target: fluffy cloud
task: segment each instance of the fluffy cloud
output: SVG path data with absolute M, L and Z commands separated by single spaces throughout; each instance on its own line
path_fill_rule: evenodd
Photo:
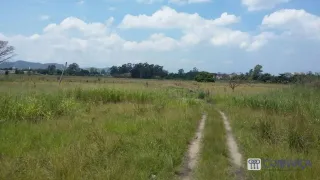
M 266 16 L 264 18 L 262 22 L 262 27 L 272 29 L 285 31 L 286 36 L 287 35 L 291 35 L 309 38 L 313 38 L 320 39 L 320 17 L 306 12 L 305 10 L 287 9 L 283 9 Z
M 26 60 L 40 60 L 43 62 L 57 62 L 61 63 L 67 60 L 71 62 L 76 62 L 83 66 L 104 66 L 123 63 L 130 62 L 148 61 L 163 64 L 167 63 L 170 67 L 174 59 L 197 59 L 198 54 L 209 54 L 213 51 L 218 54 L 224 49 L 232 49 L 232 53 L 237 52 L 238 54 L 253 54 L 258 50 L 264 50 L 264 46 L 274 41 L 279 41 L 278 35 L 272 32 L 273 30 L 286 32 L 286 34 L 302 35 L 309 38 L 319 37 L 320 27 L 320 22 L 319 17 L 308 13 L 303 10 L 280 10 L 264 17 L 261 25 L 263 30 L 254 34 L 234 29 L 230 25 L 240 22 L 240 17 L 227 13 L 223 13 L 215 19 L 206 19 L 197 14 L 190 14 L 182 12 L 178 12 L 170 7 L 163 7 L 151 15 L 125 15 L 119 25 L 113 25 L 114 19 L 110 18 L 103 22 L 86 22 L 75 17 L 69 17 L 56 24 L 48 24 L 41 33 L 28 36 L 19 35 L 11 36 L 0 34 L 1 39 L 9 40 L 11 44 L 15 46 L 19 58 Z M 151 29 L 154 31 L 160 31 L 152 33 L 147 39 L 139 41 L 129 40 L 124 39 L 119 33 L 125 31 L 129 31 L 134 28 L 145 29 Z M 162 32 L 168 29 L 173 29 L 178 32 L 182 33 L 181 37 L 174 38 Z M 230 52 L 220 53 L 224 60 L 231 60 Z M 158 59 L 165 59 L 163 62 Z M 201 49 L 205 47 L 207 51 Z
M 128 31 L 133 28 L 150 28 L 155 30 L 172 29 L 182 32 L 182 36 L 176 39 L 168 36 L 160 32 L 152 34 L 146 40 L 138 41 L 129 41 L 122 38 L 117 32 L 113 24 L 114 19 L 110 18 L 104 22 L 93 22 L 89 23 L 75 17 L 70 17 L 66 18 L 57 24 L 55 23 L 49 24 L 44 28 L 42 33 L 29 36 L 24 36 L 20 35 L 10 36 L 1 35 L 1 38 L 9 40 L 11 44 L 15 46 L 20 59 L 29 60 L 40 60 L 44 62 L 63 62 L 67 59 L 77 62 L 82 65 L 87 65 L 92 62 L 87 60 L 94 59 L 94 63 L 98 65 L 102 64 L 111 59 L 116 58 L 119 63 L 128 58 L 132 58 L 131 54 L 135 54 L 136 58 L 141 60 L 143 56 L 138 56 L 138 54 L 145 54 L 156 53 L 184 51 L 205 43 L 211 44 L 212 48 L 227 46 L 252 51 L 257 50 L 267 43 L 272 36 L 271 33 L 262 33 L 255 36 L 248 33 L 232 29 L 227 26 L 240 22 L 240 17 L 226 13 L 215 19 L 206 19 L 196 14 L 190 14 L 177 11 L 169 7 L 163 7 L 151 15 L 126 15 L 118 26 L 116 26 Z
M 190 14 L 186 13 L 178 12 L 171 8 L 165 6 L 151 15 L 136 15 L 138 16 L 130 15 L 126 15 L 121 23 L 119 27 L 124 29 L 137 28 L 141 29 L 145 28 L 156 29 L 177 29 L 183 31 L 183 36 L 181 37 L 179 42 L 171 43 L 174 41 L 169 41 L 171 42 L 169 47 L 185 47 L 191 45 L 196 45 L 202 42 L 207 41 L 211 42 L 215 46 L 236 46 L 243 49 L 250 51 L 258 49 L 268 42 L 267 39 L 271 36 L 266 36 L 263 41 L 259 37 L 264 35 L 258 35 L 257 37 L 253 37 L 248 33 L 228 28 L 226 26 L 236 23 L 240 22 L 241 18 L 234 15 L 231 15 L 225 12 L 219 18 L 215 19 L 205 19 L 197 14 Z
M 67 35 L 75 35 L 79 31 L 81 35 L 88 37 L 95 36 L 97 37 L 105 35 L 108 31 L 108 25 L 113 22 L 113 18 L 110 18 L 106 21 L 108 22 L 107 24 L 99 23 L 87 23 L 77 18 L 73 17 L 69 17 L 65 19 L 59 24 L 50 24 L 45 27 L 43 31 L 43 32 L 47 34 L 58 35 L 62 34 Z M 70 30 L 71 31 L 75 32 L 75 34 L 70 34 Z
M 126 15 L 122 21 L 119 27 L 122 28 L 151 28 L 174 29 L 189 29 L 195 26 L 223 25 L 227 25 L 239 22 L 240 18 L 234 15 L 230 15 L 226 13 L 223 13 L 220 18 L 212 20 L 208 20 L 203 18 L 196 13 L 195 14 L 191 14 L 179 12 L 169 7 L 165 6 L 159 10 L 154 13 L 150 16 L 146 15 L 136 15 L 138 16 L 130 15 Z
M 246 6 L 247 7 L 249 11 L 254 11 L 267 9 L 271 9 L 275 7 L 276 5 L 284 3 L 287 3 L 292 0 L 242 0 L 242 4 Z
M 136 51 L 134 50 L 141 51 L 146 51 L 150 50 L 157 51 L 168 51 L 173 50 L 177 48 L 182 45 L 179 42 L 173 38 L 167 37 L 163 34 L 154 34 L 150 36 L 149 39 L 141 42 L 134 42 L 128 41 L 124 43 L 124 48 L 125 50 Z
M 40 60 L 43 62 L 62 62 L 68 59 L 83 65 L 87 65 L 90 63 L 89 59 L 94 59 L 96 64 L 97 64 L 107 61 L 104 59 L 121 50 L 124 41 L 118 34 L 111 32 L 110 28 L 113 18 L 108 19 L 105 23 L 87 23 L 75 17 L 68 17 L 59 24 L 50 24 L 46 26 L 41 34 L 34 34 L 30 36 L 23 36 L 19 35 L 11 36 L 6 36 L 5 39 L 9 40 L 11 44 L 15 46 L 18 57 L 27 60 Z

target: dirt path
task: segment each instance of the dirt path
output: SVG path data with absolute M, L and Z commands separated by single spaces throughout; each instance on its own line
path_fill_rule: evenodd
M 244 171 L 242 165 L 242 156 L 239 151 L 239 149 L 233 135 L 231 127 L 228 119 L 224 113 L 220 111 L 219 112 L 221 115 L 222 116 L 226 131 L 227 139 L 227 143 L 229 151 L 230 159 L 231 163 L 232 163 L 235 176 L 237 180 L 241 180 L 245 179 L 244 176 Z
M 179 173 L 180 179 L 185 180 L 191 180 L 192 178 L 192 176 L 199 158 L 199 154 L 201 147 L 201 142 L 205 125 L 206 118 L 207 118 L 205 114 L 202 117 L 202 118 L 198 127 L 195 138 L 193 140 L 190 144 L 188 149 L 188 153 L 185 158 L 185 162 L 183 164 L 183 168 Z

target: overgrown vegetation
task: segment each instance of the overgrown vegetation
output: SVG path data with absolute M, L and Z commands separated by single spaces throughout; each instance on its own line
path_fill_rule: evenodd
M 320 95 L 320 88 L 313 86 L 290 86 L 292 87 L 277 90 L 267 93 L 252 95 L 238 95 L 227 98 L 228 105 L 221 105 L 228 113 L 231 118 L 233 127 L 241 148 L 244 154 L 244 165 L 247 158 L 253 157 L 266 158 L 277 160 L 284 159 L 291 160 L 302 159 L 312 161 L 312 167 L 304 170 L 287 171 L 275 170 L 257 172 L 255 173 L 247 172 L 247 176 L 253 179 L 284 179 L 288 178 L 298 180 L 318 179 L 319 164 L 317 157 L 320 150 L 320 135 L 319 131 L 320 125 L 320 111 L 319 107 Z
M 199 119 L 206 105 L 201 101 L 196 100 L 197 93 L 191 93 L 187 96 L 188 90 L 181 88 L 167 88 L 153 89 L 153 84 L 148 87 L 138 84 L 136 90 L 130 88 L 135 87 L 135 83 L 124 84 L 127 89 L 120 88 L 121 82 L 115 82 L 113 87 L 100 87 L 96 84 L 90 83 L 74 88 L 74 84 L 63 83 L 63 89 L 57 89 L 59 85 L 53 86 L 54 82 L 40 81 L 35 78 L 36 88 L 31 84 L 8 82 L 1 82 L 0 90 L 6 90 L 0 96 L 0 158 L 0 179 L 147 179 L 153 177 L 160 179 L 175 179 L 175 173 L 181 164 L 189 142 L 194 135 Z M 12 86 L 16 88 L 15 91 L 8 91 Z M 2 89 L 3 85 L 7 86 L 6 89 Z
M 195 176 L 201 179 L 230 179 L 230 168 L 226 150 L 224 129 L 221 118 L 215 109 L 217 107 L 226 112 L 232 123 L 233 129 L 244 157 L 244 166 L 246 158 L 255 157 L 277 159 L 308 159 L 312 161 L 312 168 L 291 172 L 275 171 L 247 172 L 248 179 L 284 179 L 288 177 L 295 180 L 316 179 L 320 164 L 317 160 L 320 149 L 319 119 L 320 115 L 318 104 L 320 97 L 318 82 L 309 83 L 305 81 L 304 85 L 251 84 L 241 83 L 233 93 L 228 87 L 229 83 L 202 83 L 186 81 L 158 80 L 151 80 L 66 76 L 59 87 L 56 76 L 12 75 L 0 77 L 0 165 L 0 179 L 148 179 L 152 177 L 159 179 L 175 179 L 175 173 L 180 166 L 188 144 L 193 136 L 203 112 L 207 112 L 208 116 L 200 162 Z

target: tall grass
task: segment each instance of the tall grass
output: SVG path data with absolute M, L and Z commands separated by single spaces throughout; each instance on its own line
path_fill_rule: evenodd
M 319 168 L 318 154 L 320 151 L 320 110 L 319 106 L 320 98 L 320 92 L 319 88 L 313 87 L 292 86 L 292 87 L 277 90 L 262 94 L 230 96 L 224 100 L 229 103 L 221 105 L 227 112 L 230 117 L 236 135 L 245 158 L 256 157 L 276 159 L 308 159 L 313 163 L 311 168 L 301 171 L 292 171 L 288 172 L 280 171 L 262 171 L 258 173 L 254 173 L 248 172 L 248 176 L 254 179 L 284 179 L 288 178 L 298 180 L 316 179 Z
M 254 109 L 259 109 L 268 110 L 280 113 L 286 113 L 297 112 L 304 113 L 310 115 L 314 117 L 319 117 L 319 113 L 320 111 L 318 107 L 319 106 L 318 102 L 320 101 L 320 89 L 316 88 L 298 87 L 294 87 L 292 88 L 288 88 L 272 91 L 264 94 L 252 95 L 234 96 L 232 99 L 232 104 L 237 106 L 241 106 L 248 107 Z
M 156 176 L 156 179 L 173 179 L 176 171 L 181 163 L 189 142 L 195 131 L 204 106 L 203 102 L 189 98 L 182 98 L 184 94 L 173 90 L 168 91 L 151 89 L 130 90 L 110 88 L 74 88 L 60 91 L 41 92 L 7 93 L 0 94 L 0 179 L 108 179 L 112 180 L 119 179 L 148 179 L 152 176 Z
M 0 117 L 2 121 L 17 121 L 21 120 L 36 121 L 44 119 L 49 119 L 54 117 L 72 113 L 72 112 L 76 112 L 77 109 L 86 107 L 87 105 L 91 107 L 91 104 L 127 102 L 145 103 L 149 102 L 150 103 L 156 100 L 161 100 L 161 93 L 150 92 L 140 91 L 130 91 L 102 88 L 84 90 L 80 88 L 76 88 L 72 90 L 67 90 L 49 94 L 47 93 L 32 93 L 17 95 L 12 95 L 7 93 L 0 95 Z

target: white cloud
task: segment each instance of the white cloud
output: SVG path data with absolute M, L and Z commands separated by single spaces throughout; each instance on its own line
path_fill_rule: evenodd
M 122 28 L 151 28 L 174 29 L 189 29 L 196 26 L 207 26 L 214 25 L 218 26 L 219 25 L 223 26 L 232 24 L 236 23 L 240 21 L 240 17 L 236 17 L 235 15 L 230 15 L 226 13 L 223 13 L 220 18 L 212 20 L 208 20 L 203 18 L 196 13 L 190 14 L 182 12 L 178 12 L 170 7 L 164 6 L 159 10 L 154 13 L 150 16 L 144 14 L 135 16 L 130 14 L 125 16 L 122 21 L 119 27 Z
M 50 19 L 50 16 L 46 15 L 42 15 L 38 18 L 42 21 L 45 21 Z
M 177 48 L 181 45 L 178 41 L 172 38 L 168 37 L 167 37 L 163 34 L 154 34 L 150 36 L 149 39 L 141 42 L 132 42 L 128 41 L 124 43 L 124 49 L 127 50 L 131 50 L 146 51 L 150 50 L 157 51 L 169 51 L 173 50 Z
M 98 23 L 87 23 L 77 18 L 73 17 L 69 17 L 65 19 L 59 24 L 51 24 L 47 25 L 44 29 L 44 33 L 53 34 L 62 34 L 66 35 L 70 34 L 69 31 L 70 30 L 78 31 L 82 33 L 82 35 L 87 36 L 101 36 L 107 33 L 108 27 L 106 26 L 113 22 L 113 18 L 112 17 L 107 20 L 108 24 Z
M 41 33 L 28 36 L 18 35 L 9 36 L 0 32 L 0 39 L 7 40 L 16 47 L 17 59 L 33 61 L 65 63 L 65 61 L 78 63 L 82 67 L 89 66 L 103 67 L 130 62 L 146 62 L 159 64 L 170 70 L 174 68 L 191 68 L 195 66 L 202 70 L 229 71 L 233 66 L 236 71 L 247 70 L 252 64 L 265 62 L 271 71 L 283 71 L 283 68 L 288 68 L 291 63 L 295 65 L 290 69 L 297 69 L 301 67 L 312 70 L 318 62 L 320 42 L 319 37 L 320 28 L 319 17 L 302 10 L 280 10 L 264 17 L 260 31 L 253 33 L 238 30 L 229 25 L 240 22 L 240 17 L 227 13 L 223 13 L 215 19 L 206 19 L 197 14 L 192 14 L 180 12 L 168 7 L 164 7 L 150 15 L 126 15 L 118 25 L 114 25 L 114 18 L 112 17 L 102 22 L 88 22 L 75 17 L 69 17 L 58 23 L 48 24 Z M 142 32 L 147 29 L 152 29 L 153 33 L 147 39 L 139 41 L 125 39 L 120 35 L 124 30 L 129 32 L 133 28 L 138 28 Z M 163 32 L 169 29 L 182 33 L 181 37 L 173 38 Z M 308 54 L 308 63 L 304 63 L 305 59 L 305 54 Z M 280 31 L 280 36 L 274 33 Z M 297 36 L 302 36 L 302 39 L 297 39 Z M 250 62 L 251 65 L 243 65 Z M 239 69 L 241 65 L 245 69 Z M 319 41 L 310 41 L 310 39 L 317 40 Z M 120 30 L 115 27 L 124 28 Z
M 149 16 L 145 15 L 132 16 L 134 15 L 126 15 L 123 19 L 119 26 L 128 30 L 132 28 L 152 28 L 160 30 L 163 29 L 175 29 L 182 32 L 182 36 L 176 39 L 168 36 L 162 33 L 153 33 L 148 39 L 140 41 L 129 41 L 122 38 L 113 27 L 114 17 L 107 19 L 104 23 L 98 22 L 87 22 L 75 17 L 67 17 L 58 24 L 54 23 L 49 24 L 44 28 L 42 33 L 29 36 L 23 36 L 19 35 L 7 37 L 3 35 L 8 40 L 16 47 L 17 53 L 21 59 L 30 60 L 40 60 L 43 62 L 64 62 L 65 60 L 77 62 L 81 65 L 86 65 L 92 63 L 98 64 L 103 64 L 116 58 L 120 63 L 125 63 L 124 59 L 133 58 L 132 60 L 144 59 L 142 54 L 170 52 L 170 53 L 180 51 L 187 52 L 188 50 L 204 43 L 211 43 L 213 48 L 217 46 L 221 47 L 228 46 L 251 51 L 257 50 L 267 43 L 271 36 L 270 34 L 264 33 L 254 36 L 248 33 L 232 29 L 227 27 L 228 25 L 240 22 L 240 17 L 226 13 L 215 19 L 206 19 L 196 14 L 191 14 L 179 12 L 169 7 L 164 7 Z
M 270 32 L 263 32 L 258 35 L 252 37 L 251 40 L 251 44 L 247 45 L 246 43 L 244 46 L 244 48 L 247 48 L 247 51 L 254 51 L 261 48 L 262 47 L 266 44 L 271 40 L 277 37 L 276 36 L 274 33 Z
M 269 36 L 264 37 L 266 38 L 253 37 L 248 33 L 236 30 L 231 29 L 226 27 L 228 25 L 240 22 L 241 18 L 234 15 L 231 15 L 225 12 L 219 18 L 215 19 L 205 19 L 197 14 L 191 14 L 178 12 L 170 7 L 165 6 L 148 17 L 148 15 L 126 15 L 122 21 L 119 27 L 128 29 L 133 28 L 137 28 L 144 29 L 142 28 L 163 29 L 177 29 L 182 31 L 183 35 L 180 39 L 179 45 L 175 44 L 177 46 L 167 46 L 170 47 L 180 47 L 193 46 L 198 44 L 202 42 L 209 41 L 215 46 L 236 46 L 244 49 L 249 51 L 256 50 L 260 48 L 267 43 Z
M 92 61 L 98 64 L 103 62 L 111 55 L 122 49 L 124 41 L 119 35 L 110 31 L 110 25 L 112 18 L 108 19 L 105 24 L 101 23 L 87 23 L 75 17 L 70 17 L 65 19 L 59 24 L 50 24 L 44 28 L 43 33 L 29 36 L 24 36 L 18 35 L 6 37 L 10 42 L 10 44 L 14 45 L 19 58 L 27 60 L 40 60 L 43 62 L 62 62 L 66 60 L 77 62 L 83 65 L 90 64 Z
M 250 37 L 249 34 L 239 31 L 225 30 L 218 33 L 214 33 L 216 34 L 211 38 L 211 42 L 212 44 L 217 46 L 222 45 L 228 45 L 226 44 L 235 45 L 241 45 L 241 44 L 246 42 Z
M 225 12 L 221 14 L 220 18 L 218 18 L 214 20 L 213 19 L 213 23 L 214 25 L 218 25 L 222 26 L 236 23 L 240 22 L 241 18 L 234 15 L 229 15 L 229 14 Z
M 262 28 L 265 28 L 285 31 L 285 35 L 291 35 L 303 37 L 320 39 L 320 17 L 309 13 L 304 10 L 288 9 L 283 9 L 270 14 L 265 16 L 262 22 Z
M 286 3 L 290 2 L 292 0 L 242 0 L 242 4 L 246 6 L 247 7 L 249 11 L 255 11 L 267 9 L 271 9 L 275 7 L 275 6 L 279 4 Z
M 152 56 L 152 53 L 159 53 L 171 55 L 180 51 L 186 53 L 193 48 L 207 44 L 209 48 L 216 49 L 216 47 L 222 48 L 227 47 L 231 47 L 246 51 L 255 51 L 261 48 L 277 36 L 274 33 L 266 31 L 261 32 L 256 35 L 238 30 L 233 29 L 227 26 L 241 21 L 240 17 L 226 13 L 222 13 L 221 16 L 215 19 L 206 19 L 197 14 L 191 14 L 180 12 L 168 7 L 164 7 L 150 15 L 126 15 L 118 27 L 124 28 L 130 31 L 131 28 L 152 28 L 161 32 L 152 34 L 147 39 L 140 41 L 129 41 L 121 37 L 114 28 L 114 18 L 112 17 L 103 22 L 87 22 L 75 17 L 70 17 L 66 18 L 59 23 L 48 24 L 41 33 L 28 36 L 17 35 L 11 36 L 0 35 L 1 38 L 9 40 L 16 48 L 19 58 L 27 60 L 40 60 L 43 62 L 65 62 L 66 60 L 76 62 L 83 66 L 89 64 L 93 63 L 98 66 L 115 60 L 119 63 L 125 63 L 132 60 L 143 60 L 145 56 Z M 262 24 L 268 28 L 276 28 L 280 23 L 274 20 L 274 13 L 269 16 L 266 16 Z M 166 29 L 174 29 L 182 32 L 181 38 L 171 38 L 160 31 Z M 289 17 L 282 19 L 289 19 L 280 22 L 291 22 Z M 318 22 L 316 18 L 308 18 L 314 20 L 309 22 Z M 189 57 L 186 59 L 193 59 L 196 57 Z M 180 56 L 176 59 L 186 58 Z M 311 28 L 314 26 L 306 26 Z
M 172 4 L 182 5 L 189 4 L 203 3 L 207 3 L 212 1 L 210 0 L 169 0 L 168 2 Z

